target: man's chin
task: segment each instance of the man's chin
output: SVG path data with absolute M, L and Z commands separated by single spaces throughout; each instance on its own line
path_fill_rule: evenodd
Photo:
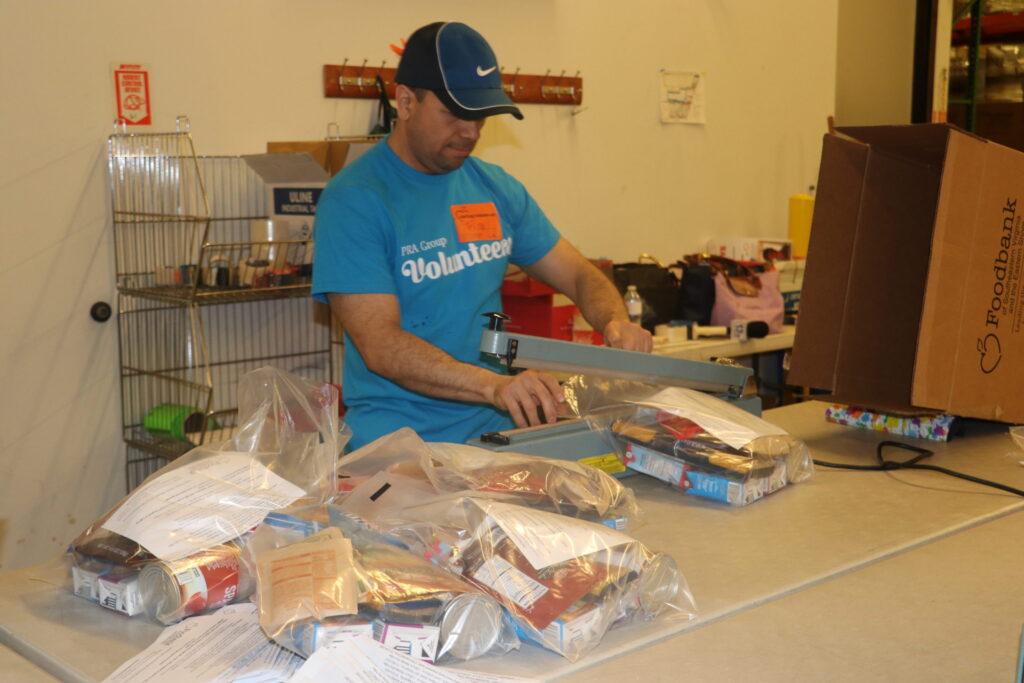
M 451 172 L 460 168 L 464 163 L 468 156 L 458 156 L 453 155 L 444 157 L 438 164 L 438 167 L 443 169 L 443 172 Z

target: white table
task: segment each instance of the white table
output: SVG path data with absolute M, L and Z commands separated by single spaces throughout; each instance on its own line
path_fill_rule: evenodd
M 52 683 L 58 680 L 28 660 L 6 647 L 0 645 L 0 683 Z
M 709 624 L 653 646 L 568 676 L 566 681 L 757 681 L 761 683 L 789 683 L 793 681 L 861 682 L 866 681 L 1012 681 L 1015 675 L 1024 610 L 1021 588 L 1024 584 L 1024 513 L 1017 512 L 978 525 L 767 602 L 729 618 Z
M 597 650 L 575 664 L 531 645 L 504 657 L 473 660 L 465 668 L 546 679 L 566 676 L 576 680 L 658 680 L 659 675 L 692 670 L 711 680 L 763 680 L 752 652 L 764 654 L 767 669 L 808 672 L 809 679 L 842 665 L 847 680 L 876 677 L 894 665 L 894 650 L 885 646 L 886 635 L 912 640 L 914 633 L 888 633 L 907 627 L 917 608 L 937 619 L 959 618 L 954 633 L 966 642 L 958 651 L 967 667 L 1004 669 L 1016 653 L 1007 651 L 1008 626 L 1022 621 L 1019 569 L 1024 550 L 1015 554 L 1013 544 L 995 553 L 989 545 L 1004 523 L 1019 519 L 1024 499 L 935 473 L 916 471 L 890 473 L 820 470 L 809 480 L 743 508 L 730 508 L 682 495 L 667 485 L 639 475 L 626 481 L 636 491 L 648 522 L 634 534 L 654 549 L 672 553 L 685 575 L 701 612 L 697 620 L 657 622 L 611 631 Z M 59 582 L 61 575 L 36 569 L 0 575 L 0 641 L 65 680 L 99 680 L 156 637 L 158 627 L 138 618 L 128 619 L 93 606 L 55 585 L 31 581 L 35 574 Z M 888 435 L 825 423 L 823 403 L 806 403 L 767 411 L 764 417 L 806 440 L 816 458 L 870 464 L 876 443 Z M 934 448 L 933 463 L 1024 488 L 1024 468 L 1006 454 L 1014 449 L 1003 425 L 974 424 L 965 438 L 945 444 L 893 438 Z M 970 566 L 987 588 L 998 593 L 1000 582 L 1008 581 L 1002 602 L 979 601 L 970 593 Z M 966 583 L 944 582 L 941 565 L 966 552 L 961 574 Z M 925 666 L 934 653 L 930 642 L 906 649 L 906 657 Z M 920 583 L 922 568 L 932 568 L 928 583 Z M 848 639 L 854 658 L 837 646 Z
M 704 338 L 688 341 L 679 341 L 659 343 L 655 345 L 653 352 L 660 355 L 691 360 L 707 361 L 719 357 L 747 357 L 770 352 L 787 350 L 792 348 L 795 336 L 795 325 L 786 325 L 781 333 L 768 335 L 764 338 L 741 341 L 722 337 Z

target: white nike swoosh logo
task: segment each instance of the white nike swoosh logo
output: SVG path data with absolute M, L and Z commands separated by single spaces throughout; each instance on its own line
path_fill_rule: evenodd
M 487 76 L 489 74 L 494 71 L 498 67 L 494 66 L 487 69 L 486 70 L 479 66 L 477 66 L 476 72 L 478 76 L 483 77 Z

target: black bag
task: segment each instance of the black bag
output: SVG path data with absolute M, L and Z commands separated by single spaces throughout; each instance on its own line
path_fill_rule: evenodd
M 637 262 L 613 264 L 613 280 L 621 294 L 625 294 L 629 285 L 635 285 L 645 305 L 641 324 L 652 332 L 655 325 L 666 323 L 677 317 L 679 294 L 679 278 L 669 269 L 648 254 L 642 254 Z
M 395 120 L 397 119 L 397 111 L 390 103 L 385 83 L 382 78 L 378 75 L 375 80 L 378 91 L 378 103 L 377 122 L 369 133 L 372 135 L 383 135 L 392 132 Z
M 697 259 L 689 259 L 685 257 L 679 264 L 683 270 L 675 318 L 679 320 L 692 321 L 699 325 L 708 326 L 710 322 L 715 301 L 715 285 L 714 280 L 715 268 L 711 263 Z

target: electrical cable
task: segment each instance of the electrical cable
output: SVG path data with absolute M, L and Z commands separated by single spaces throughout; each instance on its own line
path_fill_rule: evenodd
M 915 469 L 933 471 L 1002 490 L 1016 495 L 1024 497 L 1024 490 L 1017 489 L 1000 483 L 987 480 L 933 465 L 919 464 L 920 460 L 933 455 L 933 451 L 919 447 L 894 441 L 883 441 L 877 444 L 876 455 L 879 465 L 859 465 L 835 463 L 817 460 L 812 460 L 816 466 L 843 469 L 866 471 L 891 471 L 901 469 Z M 904 461 L 888 460 L 883 458 L 882 451 L 884 447 L 894 447 L 916 452 L 916 456 Z

